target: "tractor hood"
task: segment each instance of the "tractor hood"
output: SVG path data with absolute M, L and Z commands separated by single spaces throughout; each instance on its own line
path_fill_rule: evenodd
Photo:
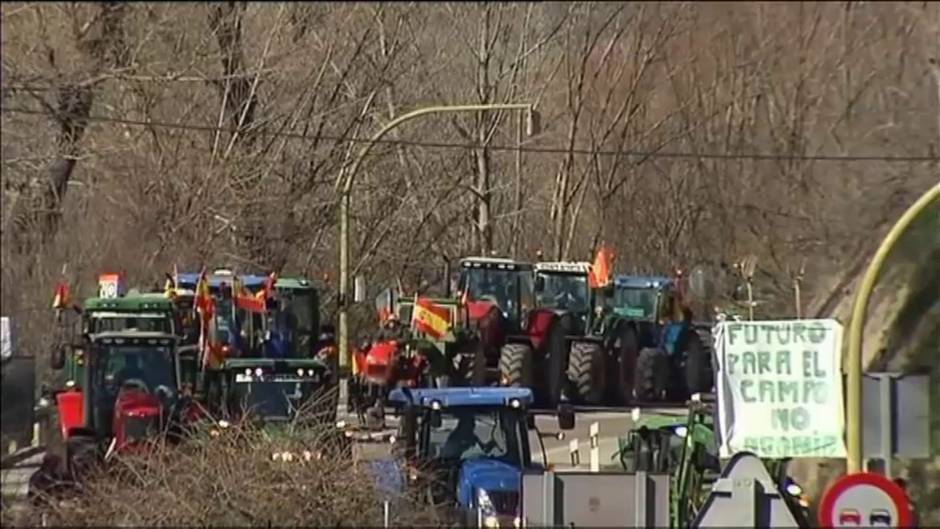
M 461 467 L 458 488 L 458 502 L 461 506 L 468 507 L 473 506 L 478 488 L 488 492 L 493 491 L 507 491 L 516 492 L 520 489 L 521 472 L 519 468 L 501 461 L 493 459 L 480 458 L 464 461 Z

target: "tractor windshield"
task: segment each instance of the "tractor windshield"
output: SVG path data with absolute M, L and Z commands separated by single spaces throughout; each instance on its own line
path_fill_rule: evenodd
M 658 293 L 655 289 L 643 288 L 617 288 L 614 298 L 613 307 L 615 310 L 628 318 L 638 320 L 653 320 L 656 314 L 656 308 Z
M 458 407 L 441 411 L 442 420 L 439 427 L 432 426 L 429 421 L 422 421 L 426 424 L 424 450 L 424 455 L 432 459 L 463 460 L 480 458 L 495 459 L 517 466 L 522 466 L 524 461 L 528 456 L 524 448 L 524 417 L 516 411 L 504 408 L 482 408 Z
M 106 332 L 129 331 L 156 332 L 170 334 L 174 333 L 172 316 L 168 313 L 152 312 L 90 312 L 89 316 L 87 333 L 92 334 Z
M 102 345 L 93 353 L 96 357 L 94 379 L 96 386 L 105 388 L 106 392 L 115 396 L 122 385 L 132 380 L 142 383 L 144 389 L 151 392 L 162 386 L 173 396 L 177 387 L 174 355 L 171 347 L 147 345 Z
M 586 275 L 581 274 L 567 273 L 551 273 L 543 271 L 539 273 L 540 290 L 537 295 L 537 306 L 544 308 L 559 309 L 571 311 L 577 313 L 587 313 L 590 309 L 590 294 Z
M 315 389 L 316 381 L 310 378 L 292 377 L 259 380 L 248 375 L 237 374 L 230 403 L 230 411 L 237 415 L 246 413 L 266 421 L 288 420 L 294 417 L 299 409 L 309 400 Z
M 469 299 L 476 301 L 483 300 L 490 300 L 496 303 L 502 311 L 511 317 L 518 317 L 524 309 L 532 307 L 533 293 L 533 277 L 529 270 L 514 269 L 480 268 L 464 268 L 461 274 L 459 288 L 462 292 L 466 292 Z

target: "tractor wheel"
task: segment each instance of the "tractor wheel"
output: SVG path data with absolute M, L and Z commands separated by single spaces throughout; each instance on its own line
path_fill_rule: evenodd
M 634 397 L 634 384 L 636 377 L 637 362 L 639 351 L 639 338 L 635 327 L 628 325 L 623 325 L 620 336 L 616 344 L 616 349 L 618 361 L 617 369 L 615 373 L 617 396 L 623 405 L 629 405 Z
M 500 361 L 500 382 L 503 386 L 526 387 L 531 388 L 533 383 L 533 353 L 532 349 L 528 344 L 518 343 L 510 343 L 505 345 L 501 348 Z
M 487 369 L 485 351 L 482 343 L 478 342 L 472 342 L 467 348 L 459 354 L 458 359 L 457 372 L 464 386 L 478 387 L 487 385 L 486 380 Z
M 565 318 L 560 318 L 553 323 L 548 335 L 545 350 L 545 354 L 542 360 L 544 372 L 544 403 L 548 406 L 554 408 L 561 399 L 562 393 L 568 384 L 567 372 L 568 364 L 568 345 L 566 336 L 569 326 Z
M 83 436 L 70 437 L 66 442 L 66 463 L 68 471 L 73 481 L 81 481 L 99 462 L 98 446 L 94 438 Z
M 567 374 L 569 379 L 574 383 L 578 398 L 582 403 L 594 405 L 601 404 L 605 392 L 606 378 L 605 365 L 606 355 L 600 343 L 586 341 L 574 341 L 571 346 Z
M 686 387 L 689 395 L 711 391 L 713 384 L 711 361 L 711 349 L 708 344 L 697 331 L 690 332 L 686 349 L 685 376 Z M 710 335 L 705 338 L 710 341 Z
M 641 401 L 659 401 L 665 397 L 669 386 L 669 366 L 666 352 L 656 348 L 646 348 L 641 351 L 636 364 L 635 395 Z

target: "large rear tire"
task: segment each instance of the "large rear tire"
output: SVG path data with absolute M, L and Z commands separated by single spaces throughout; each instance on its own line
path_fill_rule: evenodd
M 643 401 L 659 401 L 665 398 L 669 385 L 669 366 L 666 352 L 656 348 L 646 348 L 641 351 L 636 366 L 635 397 Z
M 533 352 L 530 345 L 522 343 L 510 343 L 505 345 L 501 348 L 500 361 L 500 382 L 502 386 L 523 387 L 532 388 L 534 378 L 533 373 Z
M 635 326 L 624 324 L 620 331 L 620 335 L 617 341 L 617 353 L 618 363 L 615 375 L 617 395 L 620 402 L 627 407 L 634 399 L 634 388 L 636 376 L 637 362 L 639 354 L 639 339 Z
M 598 342 L 580 341 L 574 341 L 571 346 L 567 374 L 568 378 L 574 383 L 578 400 L 586 404 L 597 405 L 602 403 L 606 388 L 605 353 L 603 347 Z
M 685 372 L 686 387 L 690 396 L 696 393 L 711 392 L 713 385 L 713 379 L 711 363 L 711 350 L 709 342 L 711 338 L 706 332 L 705 340 L 698 331 L 692 330 L 689 334 L 686 353 Z

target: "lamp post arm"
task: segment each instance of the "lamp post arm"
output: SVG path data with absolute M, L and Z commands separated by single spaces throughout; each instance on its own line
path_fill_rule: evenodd
M 848 351 L 846 360 L 847 381 L 846 418 L 847 440 L 847 473 L 861 472 L 862 467 L 862 397 L 861 393 L 862 371 L 862 343 L 864 323 L 870 297 L 879 274 L 888 255 L 897 242 L 917 216 L 934 202 L 940 200 L 940 183 L 927 191 L 905 212 L 888 233 L 878 248 L 860 283 L 854 304 L 849 327 Z

